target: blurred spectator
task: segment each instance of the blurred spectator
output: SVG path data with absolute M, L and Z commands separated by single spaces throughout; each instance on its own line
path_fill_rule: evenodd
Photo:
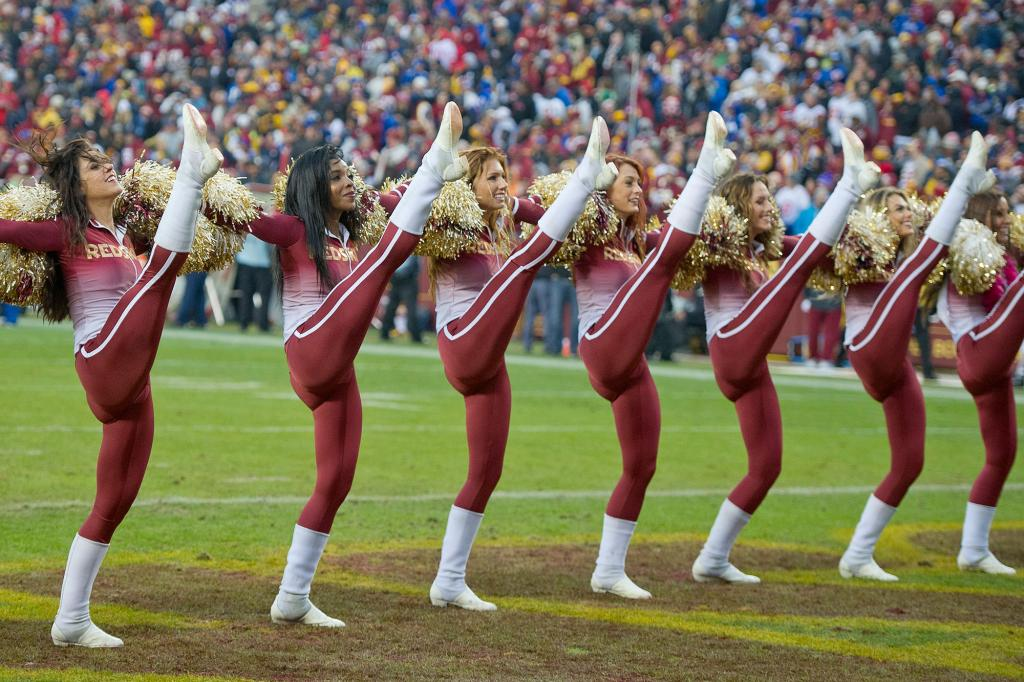
M 266 332 L 270 330 L 269 317 L 270 298 L 272 286 L 271 259 L 270 246 L 249 233 L 245 240 L 243 248 L 236 257 L 236 288 L 239 294 L 238 303 L 238 317 L 241 331 L 245 331 L 253 321 L 255 308 L 255 321 L 261 331 Z M 256 304 L 257 296 L 260 303 Z
M 578 308 L 575 290 L 569 271 L 563 267 L 553 267 L 548 297 L 549 306 L 545 315 L 545 352 L 551 355 L 562 354 L 564 339 L 568 337 L 568 350 L 571 355 L 577 355 L 579 329 Z M 568 329 L 565 328 L 568 320 Z
M 780 172 L 783 185 L 795 174 L 831 190 L 842 167 L 836 135 L 840 125 L 851 125 L 868 143 L 886 146 L 892 177 L 915 190 L 941 191 L 943 183 L 929 183 L 941 157 L 958 166 L 963 145 L 947 153 L 939 143 L 949 131 L 963 138 L 974 127 L 990 135 L 1003 182 L 1019 181 L 1024 162 L 1023 14 L 1019 0 L 860 3 L 837 2 L 652 2 L 641 7 L 618 0 L 580 0 L 549 4 L 534 0 L 364 0 L 342 3 L 165 0 L 157 2 L 47 0 L 37 3 L 0 2 L 0 128 L 22 137 L 29 127 L 59 123 L 94 140 L 126 167 L 147 150 L 151 159 L 173 161 L 181 101 L 191 99 L 210 118 L 232 173 L 265 183 L 303 150 L 326 139 L 340 145 L 362 175 L 376 183 L 411 171 L 425 149 L 424 123 L 435 119 L 446 99 L 456 99 L 465 111 L 466 140 L 510 149 L 518 191 L 536 175 L 556 170 L 577 152 L 595 113 L 609 120 L 616 149 L 641 158 L 650 168 L 664 165 L 652 186 L 671 194 L 693 165 L 708 108 L 722 109 L 743 171 Z M 20 179 L 39 172 L 0 132 L 0 180 Z
M 805 299 L 802 308 L 806 311 L 807 329 L 807 360 L 810 367 L 826 368 L 834 366 L 837 355 L 840 336 L 840 325 L 842 298 L 840 294 L 829 294 L 808 288 L 805 292 Z
M 381 341 L 391 341 L 391 333 L 395 328 L 395 319 L 399 305 L 404 304 L 405 308 L 405 322 L 413 343 L 422 343 L 418 303 L 420 266 L 419 257 L 411 254 L 396 270 L 390 281 L 390 286 L 380 331 Z
M 541 337 L 544 338 L 551 323 L 546 318 L 549 311 L 553 272 L 553 267 L 545 264 L 538 272 L 537 276 L 531 286 L 524 309 L 523 328 L 523 345 L 525 353 L 531 352 L 535 334 L 535 321 L 539 315 L 541 322 Z
M 194 325 L 199 328 L 205 328 L 207 322 L 205 285 L 207 276 L 207 272 L 193 272 L 184 276 L 185 282 L 185 291 L 178 310 L 176 320 L 177 326 Z

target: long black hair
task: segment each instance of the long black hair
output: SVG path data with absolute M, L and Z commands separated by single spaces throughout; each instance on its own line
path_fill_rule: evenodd
M 36 132 L 22 148 L 44 169 L 42 181 L 52 187 L 58 194 L 61 206 L 61 218 L 65 228 L 65 244 L 71 247 L 83 246 L 85 242 L 85 232 L 89 225 L 91 218 L 83 188 L 78 163 L 81 158 L 94 158 L 97 162 L 108 163 L 109 159 L 85 138 L 76 138 L 61 146 L 54 145 L 55 129 Z M 50 268 L 49 284 L 43 293 L 41 307 L 44 318 L 57 323 L 70 315 L 67 292 L 60 261 L 60 254 L 50 252 L 47 256 Z
M 322 145 L 309 150 L 295 159 L 289 174 L 285 192 L 284 213 L 298 217 L 304 224 L 308 252 L 314 262 L 322 291 L 329 291 L 336 283 L 327 265 L 326 250 L 326 236 L 327 226 L 325 217 L 331 209 L 330 195 L 331 173 L 330 167 L 333 160 L 344 161 L 340 148 L 333 145 Z M 358 204 L 356 209 L 342 213 L 341 222 L 349 233 L 349 238 L 354 241 L 358 240 Z

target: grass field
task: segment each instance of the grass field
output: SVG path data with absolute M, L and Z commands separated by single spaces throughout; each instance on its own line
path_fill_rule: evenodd
M 592 392 L 579 362 L 509 354 L 515 402 L 503 480 L 489 507 L 470 565 L 469 581 L 478 594 L 499 604 L 495 615 L 435 609 L 426 601 L 448 509 L 463 479 L 466 462 L 461 398 L 446 384 L 434 349 L 368 343 L 357 363 L 364 404 L 364 444 L 352 494 L 339 516 L 311 595 L 319 607 L 349 623 L 341 632 L 273 626 L 268 617 L 295 519 L 313 483 L 311 419 L 290 389 L 279 338 L 216 332 L 167 331 L 153 374 L 157 421 L 154 451 L 138 503 L 119 529 L 93 592 L 93 620 L 127 642 L 121 651 L 59 650 L 48 641 L 68 545 L 91 504 L 99 432 L 73 371 L 69 327 L 43 327 L 29 319 L 22 327 L 0 329 L 3 382 L 0 409 L 0 680 L 371 679 L 1024 679 L 1024 579 L 958 573 L 954 562 L 967 488 L 981 464 L 981 448 L 973 405 L 959 387 L 927 387 L 929 430 L 926 470 L 884 537 L 875 556 L 902 581 L 889 585 L 842 581 L 835 567 L 865 500 L 886 469 L 888 454 L 880 409 L 850 378 L 775 373 L 785 420 L 785 463 L 780 480 L 741 538 L 733 561 L 764 580 L 761 586 L 707 586 L 694 584 L 688 571 L 723 496 L 745 471 L 745 457 L 731 405 L 718 392 L 707 364 L 697 361 L 656 367 L 664 423 L 660 461 L 627 563 L 630 575 L 655 595 L 649 603 L 629 603 L 588 590 L 604 504 L 618 474 L 619 458 L 608 405 Z M 1004 563 L 1024 567 L 1024 478 L 1018 465 L 1000 505 L 992 546 Z

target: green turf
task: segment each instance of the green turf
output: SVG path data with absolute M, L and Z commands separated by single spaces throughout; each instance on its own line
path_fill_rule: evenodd
M 241 562 L 239 570 L 274 576 L 280 569 L 290 532 L 314 477 L 310 415 L 291 390 L 279 338 L 223 332 L 167 332 L 153 371 L 157 437 L 139 503 L 119 529 L 108 561 L 130 574 L 132 562 L 177 561 Z M 359 466 L 351 494 L 335 524 L 329 552 L 415 549 L 417 569 L 394 578 L 409 591 L 426 590 L 449 507 L 466 473 L 462 401 L 444 379 L 436 349 L 372 343 L 364 348 L 356 364 L 364 405 L 364 432 Z M 0 352 L 5 373 L 0 408 L 0 570 L 12 580 L 45 567 L 56 572 L 43 595 L 56 597 L 65 550 L 91 502 L 100 429 L 86 407 L 73 367 L 69 327 L 45 327 L 30 319 L 21 327 L 0 329 Z M 618 475 L 619 458 L 609 406 L 592 391 L 579 361 L 521 355 L 513 349 L 508 360 L 514 398 L 512 427 L 499 494 L 491 502 L 480 535 L 482 547 L 581 546 L 579 574 L 588 573 L 606 499 Z M 741 547 L 785 548 L 824 557 L 818 565 L 768 565 L 764 572 L 781 583 L 830 585 L 838 580 L 832 569 L 869 492 L 887 469 L 888 453 L 881 411 L 854 379 L 797 375 L 775 372 L 786 427 L 783 475 L 739 541 Z M 718 392 L 706 362 L 697 360 L 653 368 L 662 403 L 663 434 L 658 469 L 640 520 L 636 541 L 685 543 L 660 554 L 678 570 L 685 573 L 725 493 L 745 472 L 745 457 L 732 406 Z M 905 566 L 907 588 L 942 594 L 980 594 L 989 589 L 1024 607 L 1024 580 L 959 575 L 952 563 L 957 525 L 962 517 L 967 491 L 942 487 L 969 485 L 981 465 L 982 451 L 973 404 L 959 387 L 929 387 L 927 461 L 917 489 L 912 489 L 878 551 L 879 563 Z M 1000 504 L 995 541 L 999 555 L 1020 555 L 1024 524 L 1023 474 L 1018 466 Z M 955 631 L 885 631 L 835 636 L 871 650 L 881 643 L 898 652 L 957 636 Z M 828 671 L 828 650 L 799 639 L 816 625 L 799 620 L 756 624 L 765 647 L 791 633 L 795 647 L 816 652 L 805 669 Z M 167 669 L 155 661 L 151 673 L 214 672 L 200 668 Z M 101 658 L 63 663 L 56 667 L 103 667 Z M 731 638 L 733 624 L 724 620 L 707 632 Z M 853 646 L 837 646 L 836 655 L 872 657 Z M 535 676 L 572 677 L 568 667 Z M 679 627 L 690 633 L 704 621 L 698 618 Z M 974 670 L 1006 675 L 1001 667 Z M 224 674 L 251 676 L 241 667 Z M 523 613 L 544 611 L 530 602 Z

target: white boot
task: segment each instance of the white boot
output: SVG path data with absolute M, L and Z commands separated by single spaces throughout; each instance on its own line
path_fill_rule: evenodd
M 556 199 L 538 222 L 538 228 L 553 240 L 560 242 L 565 240 L 572 226 L 584 209 L 587 200 L 592 191 L 605 189 L 611 186 L 617 174 L 615 165 L 604 161 L 610 141 L 610 137 L 607 126 L 603 118 L 595 117 L 586 153 L 574 172 Z
M 79 646 L 91 648 L 110 648 L 123 646 L 123 640 L 108 634 L 91 622 L 89 604 L 92 587 L 109 545 L 86 539 L 76 534 L 69 551 L 61 592 L 59 609 L 51 629 L 51 639 L 56 646 Z
M 207 140 L 207 126 L 200 113 L 191 104 L 185 103 L 182 112 L 182 125 L 184 140 L 180 163 L 171 193 L 154 237 L 154 244 L 175 253 L 188 253 L 191 249 L 198 217 L 202 202 L 202 188 L 206 181 L 218 171 L 224 159 L 219 150 L 211 148 Z
M 318 564 L 329 537 L 328 535 L 295 525 L 292 543 L 287 556 L 287 561 L 279 591 L 271 607 L 271 619 L 273 623 L 294 624 L 302 624 L 323 627 L 345 627 L 344 622 L 328 616 L 313 605 L 309 598 L 312 581 Z
M 848 214 L 861 195 L 876 185 L 881 175 L 879 167 L 872 162 L 866 162 L 863 144 L 853 131 L 845 127 L 841 131 L 841 139 L 844 157 L 844 172 L 839 182 L 807 231 L 819 241 L 833 247 L 845 227 Z
M 1016 575 L 1015 569 L 1001 563 L 989 550 L 989 536 L 996 509 L 997 508 L 968 502 L 966 509 L 962 535 L 961 548 L 957 558 L 957 563 L 960 570 L 969 571 L 978 571 L 996 575 Z
M 456 153 L 456 147 L 462 132 L 462 118 L 458 106 L 450 101 L 446 106 L 438 132 L 433 143 L 423 159 L 420 166 L 391 216 L 390 221 L 404 231 L 418 235 L 422 234 L 433 203 L 441 189 L 443 183 L 453 181 L 463 177 L 468 169 L 468 162 Z
M 639 587 L 627 576 L 624 570 L 626 555 L 637 522 L 616 518 L 605 514 L 601 541 L 595 569 L 591 579 L 591 589 L 597 593 L 608 593 L 628 599 L 651 599 L 651 593 Z
M 452 505 L 443 542 L 438 573 L 430 589 L 429 595 L 432 605 L 442 607 L 451 605 L 468 610 L 479 611 L 493 611 L 497 608 L 494 604 L 480 599 L 467 585 L 465 579 L 468 560 L 476 535 L 484 515 Z
M 931 222 L 926 230 L 926 237 L 945 245 L 950 244 L 971 196 L 993 187 L 997 180 L 991 170 L 987 170 L 988 146 L 981 134 L 976 131 L 972 134 L 970 147 L 964 162 L 957 174 Z
M 750 515 L 726 498 L 722 505 L 702 550 L 692 566 L 692 574 L 696 582 L 724 582 L 742 584 L 753 584 L 760 583 L 760 578 L 743 573 L 729 562 L 729 554 L 739 534 L 749 521 Z
M 695 235 L 700 233 L 702 219 L 710 196 L 718 182 L 732 171 L 736 161 L 735 153 L 724 147 L 728 132 L 724 121 L 718 112 L 711 111 L 708 118 L 704 141 L 695 170 L 688 179 L 684 188 L 671 210 L 667 221 L 670 226 Z
M 872 494 L 866 504 L 849 545 L 839 563 L 839 573 L 844 578 L 859 578 L 890 582 L 897 581 L 898 577 L 886 572 L 880 568 L 873 558 L 873 551 L 882 532 L 894 514 L 897 508 L 883 502 Z

